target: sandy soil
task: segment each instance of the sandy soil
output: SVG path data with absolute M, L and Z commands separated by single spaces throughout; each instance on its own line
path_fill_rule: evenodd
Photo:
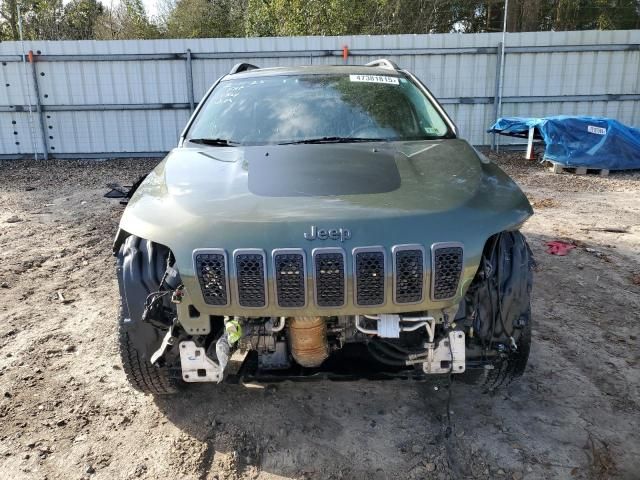
M 297 479 L 546 478 L 640 478 L 639 320 L 640 312 L 640 173 L 612 174 L 608 179 L 595 176 L 553 175 L 535 163 L 506 155 L 497 160 L 524 188 L 537 213 L 524 227 L 538 262 L 534 295 L 534 341 L 530 365 L 523 380 L 492 396 L 478 393 L 473 387 L 454 383 L 451 402 L 453 434 L 445 438 L 447 392 L 422 383 L 382 382 L 280 384 L 276 386 L 197 386 L 184 396 L 157 400 L 134 392 L 126 385 L 115 342 L 117 292 L 110 244 L 122 209 L 117 200 L 103 199 L 107 182 L 130 183 L 153 166 L 154 161 L 62 162 L 0 161 L 0 477 L 16 479 L 118 479 L 122 478 L 257 479 L 293 478 Z M 564 258 L 545 253 L 544 241 L 569 238 L 578 246 Z M 627 234 L 592 230 L 606 227 L 627 228 Z

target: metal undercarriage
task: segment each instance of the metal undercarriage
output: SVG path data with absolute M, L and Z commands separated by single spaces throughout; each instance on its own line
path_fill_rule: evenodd
M 179 337 L 173 329 L 167 332 L 161 346 L 154 356 L 156 361 L 175 345 L 179 352 L 182 380 L 189 383 L 235 381 L 240 378 L 269 380 L 315 378 L 349 379 L 354 378 L 424 378 L 430 375 L 462 373 L 466 370 L 465 345 L 465 332 L 447 321 L 446 312 L 438 315 L 416 314 L 398 315 L 394 314 L 330 317 L 223 317 L 218 335 Z

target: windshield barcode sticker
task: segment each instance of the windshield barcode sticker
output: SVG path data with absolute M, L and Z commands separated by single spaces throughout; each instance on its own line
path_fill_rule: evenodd
M 379 75 L 350 75 L 349 77 L 351 82 L 357 82 L 378 83 L 394 85 L 399 85 L 399 79 L 396 77 L 385 76 Z
M 588 128 L 588 132 L 600 135 L 606 135 L 607 131 L 605 128 L 598 127 L 589 125 Z

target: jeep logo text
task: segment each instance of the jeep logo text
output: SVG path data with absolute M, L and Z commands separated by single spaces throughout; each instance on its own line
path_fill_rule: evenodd
M 350 230 L 345 228 L 331 229 L 326 229 L 318 228 L 314 225 L 310 226 L 310 231 L 304 232 L 304 238 L 311 241 L 316 239 L 325 240 L 329 239 L 334 240 L 339 240 L 343 242 L 350 239 L 352 235 Z

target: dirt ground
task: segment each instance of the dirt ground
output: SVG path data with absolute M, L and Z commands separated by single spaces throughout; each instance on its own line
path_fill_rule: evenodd
M 126 479 L 130 478 L 239 479 L 443 479 L 640 478 L 640 346 L 640 172 L 614 173 L 609 177 L 554 175 L 535 162 L 527 162 L 518 155 L 502 155 L 497 161 L 523 186 L 537 213 L 524 227 L 537 261 L 533 306 L 535 323 L 531 361 L 523 379 L 495 395 L 481 394 L 473 387 L 454 382 L 451 403 L 453 435 L 445 436 L 447 391 L 428 384 L 397 381 L 284 383 L 273 386 L 199 385 L 182 397 L 156 399 L 134 392 L 126 383 L 115 342 L 117 293 L 111 244 L 122 209 L 117 200 L 103 199 L 107 182 L 129 183 L 151 168 L 156 161 L 124 160 L 101 162 L 71 161 L 0 161 L 0 477 L 15 479 Z M 577 246 L 565 258 L 545 253 L 545 241 L 558 239 L 572 240 Z M 624 234 L 597 230 L 618 227 Z

